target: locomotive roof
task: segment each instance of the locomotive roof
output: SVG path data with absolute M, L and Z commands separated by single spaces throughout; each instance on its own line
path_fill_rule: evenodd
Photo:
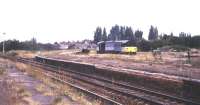
M 101 41 L 96 44 L 107 43 L 111 42 L 116 43 L 114 42 L 119 43 L 120 43 L 124 44 L 128 42 L 130 40 L 119 40 L 115 41 Z

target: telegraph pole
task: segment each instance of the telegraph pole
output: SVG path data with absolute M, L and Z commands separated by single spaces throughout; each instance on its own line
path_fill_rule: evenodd
M 5 53 L 5 41 L 3 39 L 3 56 Z M 4 31 L 3 36 L 7 34 L 5 33 Z

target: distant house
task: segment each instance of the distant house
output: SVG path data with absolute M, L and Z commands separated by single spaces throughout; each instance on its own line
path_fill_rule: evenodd
M 60 44 L 60 49 L 64 49 L 62 50 L 67 49 L 69 48 L 69 46 L 64 44 Z
M 60 45 L 60 49 L 96 49 L 97 45 L 91 42 L 93 41 L 90 40 L 82 40 L 84 41 L 80 41 L 74 42 L 76 41 L 70 42 L 62 42 L 58 45 Z
M 96 49 L 97 47 L 97 45 L 93 43 L 90 44 L 90 49 Z

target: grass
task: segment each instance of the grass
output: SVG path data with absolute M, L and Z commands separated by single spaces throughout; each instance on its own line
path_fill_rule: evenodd
M 7 60 L 1 59 L 0 57 L 0 76 L 5 74 L 6 76 L 7 68 L 10 67 L 11 63 Z
M 8 74 L 2 74 L 7 78 L 2 79 L 2 81 L 0 83 L 0 104 L 3 105 L 22 105 L 26 102 L 22 101 L 25 100 L 23 99 L 31 96 L 31 93 L 27 91 L 20 85 L 15 81 L 11 79 L 13 78 L 8 78 L 6 75 Z
M 62 102 L 62 98 L 60 97 L 56 97 L 58 98 L 55 98 L 52 104 L 53 105 L 57 105 L 61 103 Z
M 0 68 L 0 75 L 3 75 L 5 73 L 6 69 L 2 68 Z
M 22 101 L 25 101 L 26 105 L 42 105 L 32 99 L 31 97 L 26 97 L 22 99 L 24 100 Z M 24 105 L 20 103 L 20 104 L 17 105 Z
M 195 68 L 200 68 L 200 57 L 194 57 L 196 58 L 191 58 L 191 62 L 192 66 L 197 67 Z
M 0 90 L 1 88 L 0 95 L 0 100 L 1 104 L 10 105 L 12 105 L 12 103 L 16 102 L 16 98 L 17 100 L 16 96 L 18 95 L 14 94 L 15 93 L 13 87 L 13 83 L 9 82 L 7 81 L 9 80 L 2 80 L 0 83 Z
M 136 62 L 134 61 L 139 62 L 154 61 L 154 58 L 151 52 L 139 52 L 135 55 L 121 54 L 92 54 L 88 55 L 91 57 L 95 57 L 104 59 L 113 60 L 119 60 L 123 61 Z
M 36 90 L 39 92 L 40 92 L 45 96 L 57 96 L 58 95 L 56 91 L 53 89 L 49 88 L 44 84 L 40 84 L 36 86 Z
M 16 56 L 29 58 L 35 57 L 34 56 L 38 53 L 34 51 L 29 51 L 17 50 L 18 51 L 13 51 L 18 55 Z
M 44 84 L 40 84 L 36 86 L 36 90 L 39 92 L 44 93 L 45 89 L 45 88 Z
M 2 75 L 0 76 L 2 80 L 1 82 L 0 80 L 0 105 L 40 105 L 37 102 L 33 101 L 31 96 L 33 95 L 28 91 L 26 90 L 24 86 L 19 83 L 17 83 L 14 79 L 9 77 L 7 73 L 6 73 L 8 69 L 10 69 L 14 67 L 15 63 L 11 61 L 5 59 L 1 59 L 0 57 L 0 71 Z
M 21 97 L 30 97 L 31 95 L 31 93 L 27 91 L 23 88 L 22 87 L 18 89 L 17 92 Z
M 97 54 L 95 50 L 91 50 L 89 54 L 75 54 L 75 51 L 71 50 L 72 51 L 68 50 L 64 50 L 62 51 L 56 51 L 44 52 L 40 53 L 43 55 L 50 56 L 59 56 L 68 58 L 67 57 L 67 56 L 74 57 L 79 57 L 83 56 L 92 57 L 105 59 L 112 60 L 117 60 L 128 61 L 132 62 L 136 61 L 140 62 L 147 61 L 154 61 L 154 58 L 151 52 L 139 52 L 135 55 L 119 54 Z M 72 53 L 67 53 L 67 52 L 71 52 Z M 62 53 L 65 52 L 64 54 Z

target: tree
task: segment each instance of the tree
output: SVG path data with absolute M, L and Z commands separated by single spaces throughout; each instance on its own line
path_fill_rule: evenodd
M 200 48 L 200 35 L 195 35 L 197 36 L 193 36 L 191 40 L 191 47 L 196 48 Z
M 102 41 L 106 41 L 107 39 L 107 33 L 105 27 L 103 30 L 103 34 L 101 39 Z
M 15 40 L 9 40 L 5 41 L 5 51 L 14 50 L 16 50 L 20 48 L 19 44 L 20 46 L 20 42 L 19 41 L 14 39 Z M 3 42 L 1 42 L 0 49 L 2 49 Z
M 112 41 L 119 40 L 120 40 L 120 29 L 118 25 L 115 25 L 115 26 L 111 28 L 109 36 L 109 40 L 114 40 Z
M 107 41 L 113 40 L 111 41 L 122 40 L 128 40 L 132 42 L 132 43 L 136 43 L 136 39 L 135 34 L 132 29 L 131 27 L 128 27 L 116 25 L 114 26 L 110 29 L 110 33 L 107 35 L 105 27 L 103 30 L 103 33 L 101 33 L 101 29 L 102 28 L 98 27 L 97 28 L 94 35 L 94 42 L 102 41 L 109 40 Z M 137 29 L 136 33 L 139 40 L 143 39 L 142 38 L 142 36 L 143 32 L 138 30 Z
M 122 27 L 121 25 L 120 30 L 120 40 L 125 40 L 126 39 L 125 36 L 125 27 Z
M 125 32 L 125 40 L 135 41 L 135 36 L 131 27 L 126 27 Z
M 164 33 L 158 36 L 158 31 L 157 27 L 150 26 L 148 40 L 144 40 L 142 37 L 143 35 L 143 31 L 139 30 L 137 30 L 134 32 L 131 27 L 114 25 L 110 30 L 110 33 L 107 33 L 105 27 L 103 30 L 99 27 L 97 27 L 95 32 L 94 35 L 94 42 L 104 41 L 109 40 L 107 41 L 111 40 L 115 41 L 116 40 L 128 40 L 130 41 L 126 44 L 131 46 L 133 45 L 137 45 L 141 50 L 146 51 L 158 48 L 167 46 L 172 48 L 179 49 L 184 50 L 182 49 L 195 48 L 200 48 L 200 37 L 199 35 L 191 37 L 191 34 L 182 32 L 178 34 L 180 35 L 175 37 L 173 33 L 167 34 Z M 22 45 L 26 47 L 26 44 Z M 29 46 L 27 46 L 27 50 Z
M 156 49 L 164 46 L 165 42 L 164 44 L 164 41 L 160 40 L 156 40 L 154 41 L 153 41 L 150 43 L 151 47 L 151 49 Z
M 190 46 L 191 38 L 191 34 L 182 32 L 180 33 L 179 34 L 179 44 L 182 45 L 189 47 Z
M 172 37 L 175 35 L 171 32 L 170 35 Z
M 136 41 L 141 41 L 142 39 L 143 32 L 139 30 L 136 30 L 135 33 Z
M 97 43 L 102 40 L 102 31 L 101 27 L 97 27 L 95 32 L 94 33 L 94 42 Z
M 138 46 L 139 50 L 143 51 L 147 51 L 151 50 L 151 46 L 149 41 L 147 41 L 144 39 L 141 40 L 141 41 L 137 43 L 137 48 Z
M 151 26 L 149 32 L 148 40 L 153 41 L 158 39 L 158 31 L 157 27 L 153 28 L 155 27 Z

